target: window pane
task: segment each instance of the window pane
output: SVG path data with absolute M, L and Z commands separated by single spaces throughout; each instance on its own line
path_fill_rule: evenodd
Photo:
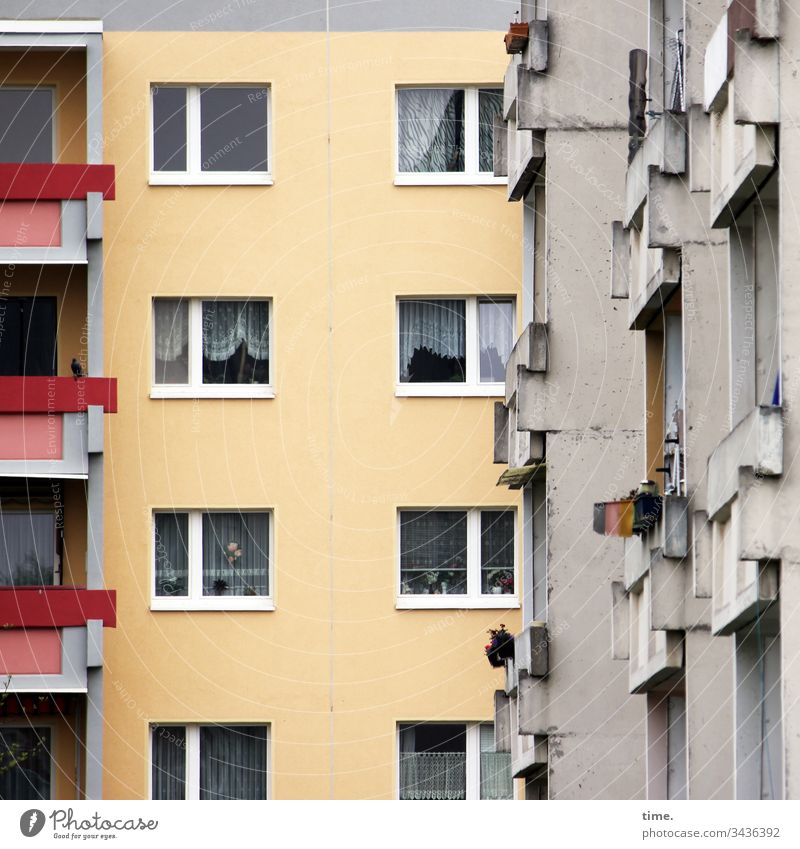
M 53 585 L 55 564 L 55 514 L 0 511 L 0 586 L 34 586 Z
M 189 302 L 178 299 L 156 299 L 154 305 L 155 384 L 187 384 L 189 380 Z
M 466 382 L 466 302 L 462 300 L 401 300 L 399 304 L 399 355 L 400 381 L 413 383 L 432 382 Z
M 0 725 L 0 800 L 22 800 L 51 799 L 51 782 L 50 729 L 45 727 L 14 728 Z
M 514 592 L 514 513 L 511 509 L 504 511 L 481 511 L 481 593 L 486 594 L 510 594 Z
M 45 88 L 25 89 L 0 88 L 0 161 L 18 163 L 47 163 L 53 161 L 53 90 Z
M 484 172 L 493 172 L 493 151 L 494 123 L 495 115 L 502 114 L 503 104 L 503 89 L 479 89 L 479 171 Z
M 153 166 L 155 171 L 185 172 L 187 168 L 187 89 L 183 87 L 153 87 Z
M 152 732 L 152 800 L 182 800 L 186 798 L 186 728 L 182 726 L 154 726 Z
M 481 382 L 505 382 L 505 367 L 513 346 L 515 336 L 514 307 L 512 301 L 486 301 L 479 301 L 480 378 Z
M 244 596 L 268 596 L 268 554 L 269 518 L 267 513 L 209 513 L 203 515 L 203 595 Z
M 266 765 L 266 726 L 201 726 L 200 731 L 200 799 L 226 799 L 247 800 L 266 799 L 267 770 Z
M 214 87 L 201 89 L 201 170 L 213 172 L 222 171 L 267 172 L 267 88 Z
M 467 520 L 465 511 L 402 511 L 401 516 L 400 540 L 401 550 L 401 594 L 467 594 Z
M 398 89 L 398 151 L 400 172 L 464 172 L 464 89 L 444 89 L 420 88 L 416 89 Z
M 157 596 L 188 596 L 188 513 L 156 513 L 155 518 L 155 575 Z
M 466 798 L 466 727 L 462 724 L 418 724 L 400 726 L 400 800 L 462 800 Z
M 504 800 L 513 798 L 513 784 L 511 770 L 511 753 L 495 752 L 494 725 L 490 723 L 485 723 L 480 725 L 480 798 L 487 800 Z
M 12 297 L 0 299 L 0 376 L 51 376 L 56 374 L 57 307 L 55 297 L 47 296 L 30 297 Z
M 269 382 L 269 310 L 267 301 L 203 301 L 202 306 L 203 363 L 203 384 L 265 384 Z

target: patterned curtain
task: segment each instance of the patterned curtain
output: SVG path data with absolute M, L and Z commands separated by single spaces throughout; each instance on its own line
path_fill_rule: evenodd
M 187 356 L 189 340 L 189 317 L 188 302 L 178 299 L 166 299 L 160 298 L 154 301 L 154 321 L 155 355 L 156 359 L 165 362 L 172 362 Z
M 246 346 L 246 351 L 249 356 L 257 360 L 266 360 L 268 356 L 268 310 L 266 301 L 204 301 L 202 307 L 203 357 L 214 362 L 222 362 L 232 357 L 243 342 Z
M 186 726 L 155 726 L 152 730 L 152 799 L 157 800 L 182 800 L 186 798 Z
M 401 551 L 401 593 L 406 594 L 466 594 L 467 530 L 467 520 L 465 511 L 402 511 L 400 523 Z
M 494 732 L 494 725 L 490 723 L 480 725 L 480 781 L 481 787 L 480 798 L 486 800 L 505 800 L 513 798 L 513 781 L 511 771 L 511 753 L 501 753 L 495 752 Z
M 514 310 L 511 301 L 480 301 L 478 306 L 479 318 L 480 362 L 480 381 L 485 382 L 505 382 L 505 367 L 513 347 L 515 339 Z
M 208 513 L 203 515 L 203 595 L 264 596 L 268 594 L 268 517 L 266 513 Z
M 502 114 L 503 102 L 503 89 L 480 89 L 479 94 L 479 171 L 484 172 L 493 172 L 494 166 L 494 153 L 493 149 L 494 123 L 495 115 Z
M 157 596 L 188 596 L 188 513 L 156 513 L 155 518 L 155 571 Z
M 481 514 L 481 593 L 512 593 L 514 589 L 513 581 L 514 573 L 514 511 L 493 511 L 483 510 Z
M 465 336 L 466 324 L 466 303 L 462 300 L 431 300 L 404 300 L 399 303 L 400 333 L 400 381 L 405 382 L 412 381 L 414 376 L 413 359 L 424 351 L 435 357 L 454 360 L 465 364 L 466 350 Z M 463 364 L 461 368 L 461 380 L 464 381 Z
M 214 799 L 261 800 L 266 799 L 267 775 L 266 752 L 266 726 L 202 726 L 200 730 L 200 799 Z
M 400 172 L 455 172 L 464 171 L 464 90 L 454 89 L 418 88 L 420 89 L 398 89 L 398 148 Z

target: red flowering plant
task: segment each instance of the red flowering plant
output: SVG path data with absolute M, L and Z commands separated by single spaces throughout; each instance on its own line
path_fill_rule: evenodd
M 503 666 L 506 659 L 513 659 L 514 655 L 514 639 L 512 634 L 506 630 L 505 625 L 501 623 L 498 629 L 489 629 L 490 642 L 485 647 L 485 652 L 492 667 L 498 668 Z

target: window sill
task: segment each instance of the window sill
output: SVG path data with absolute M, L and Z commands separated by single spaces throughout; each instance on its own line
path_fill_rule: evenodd
M 150 610 L 155 612 L 162 611 L 225 611 L 229 612 L 248 611 L 275 611 L 274 599 L 269 598 L 237 597 L 215 597 L 199 599 L 175 598 L 155 598 L 151 600 Z
M 261 174 L 245 172 L 222 172 L 211 174 L 193 174 L 178 172 L 162 172 L 158 173 L 151 173 L 149 177 L 149 186 L 192 186 L 196 185 L 215 186 L 249 185 L 256 186 L 270 186 L 274 184 L 272 174 Z
M 431 383 L 425 384 L 421 383 L 407 384 L 395 384 L 395 397 L 505 397 L 505 384 L 501 383 L 469 384 L 461 383 Z
M 275 399 L 275 392 L 272 386 L 233 385 L 183 386 L 151 386 L 150 399 Z
M 521 606 L 518 597 L 511 594 L 500 594 L 477 597 L 437 595 L 433 596 L 400 596 L 396 598 L 395 609 L 517 609 Z
M 414 173 L 412 174 L 395 174 L 394 181 L 394 186 L 450 186 L 455 185 L 459 186 L 480 185 L 507 185 L 508 177 L 496 177 L 491 174 L 433 173 Z

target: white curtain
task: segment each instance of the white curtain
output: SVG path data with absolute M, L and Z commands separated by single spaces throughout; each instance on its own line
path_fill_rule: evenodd
M 203 595 L 221 594 L 226 595 L 252 595 L 263 596 L 268 594 L 268 517 L 266 513 L 208 513 L 203 515 Z
M 31 586 L 52 585 L 54 581 L 55 537 L 55 513 L 38 513 L 18 512 L 0 512 L 0 586 Z
M 266 764 L 266 728 L 262 726 L 201 726 L 200 733 L 200 799 L 266 800 L 267 769 Z
M 494 122 L 495 116 L 502 113 L 503 101 L 503 89 L 480 89 L 479 94 L 479 171 L 484 172 L 493 172 L 494 150 L 493 152 Z
M 244 342 L 249 356 L 257 360 L 266 360 L 268 356 L 268 327 L 267 304 L 263 301 L 204 301 L 202 308 L 203 357 L 214 362 L 221 362 L 230 358 Z
M 156 360 L 167 362 L 173 362 L 186 355 L 189 341 L 189 327 L 188 302 L 176 299 L 157 299 L 154 303 L 154 322 L 155 354 Z
M 481 382 L 505 382 L 505 366 L 514 344 L 515 332 L 513 306 L 511 302 L 480 301 L 479 306 L 480 371 Z
M 400 301 L 400 381 L 407 381 L 411 376 L 409 367 L 415 351 L 426 349 L 435 355 L 446 358 L 464 359 L 466 354 L 465 331 L 466 324 L 465 311 L 465 300 L 436 300 Z
M 398 147 L 400 172 L 451 172 L 464 170 L 464 90 L 455 89 L 398 89 Z
M 155 517 L 155 562 L 156 596 L 188 596 L 188 513 L 158 513 Z

